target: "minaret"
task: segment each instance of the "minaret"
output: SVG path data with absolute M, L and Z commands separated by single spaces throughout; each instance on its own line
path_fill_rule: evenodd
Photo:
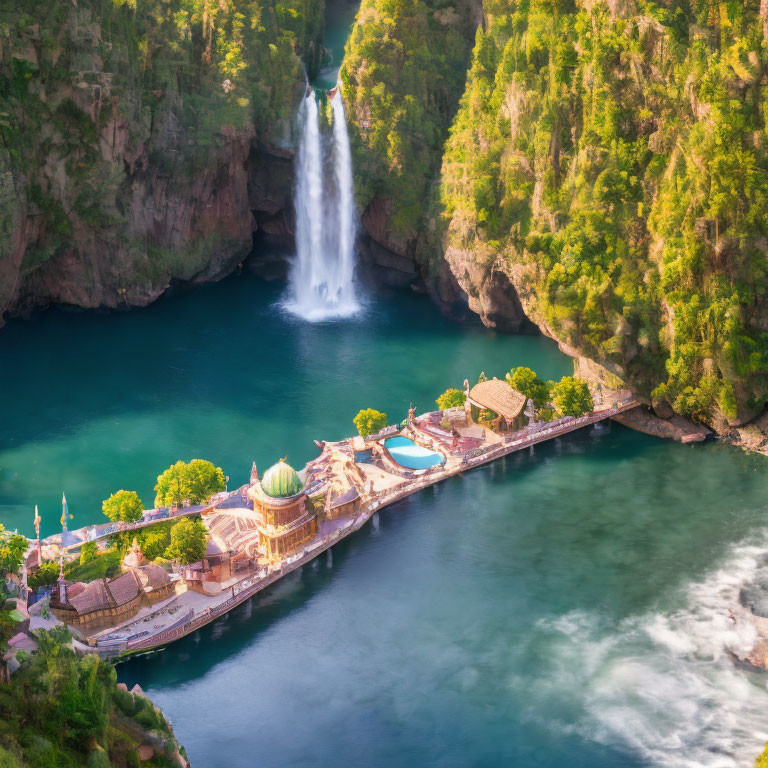
M 252 464 L 252 467 L 250 477 L 250 481 L 253 486 L 258 480 L 258 473 L 257 468 L 255 460 Z
M 411 424 L 414 422 L 415 418 L 415 407 L 414 407 L 412 402 L 411 402 L 408 413 L 408 423 Z
M 62 499 L 62 514 L 61 518 L 62 532 L 62 543 L 63 541 L 63 536 L 67 531 L 67 520 L 69 516 L 68 507 L 66 499 L 65 494 L 63 494 Z
M 60 567 L 58 580 L 59 602 L 64 606 L 67 602 L 67 589 L 64 574 L 64 548 L 65 544 L 64 540 L 67 529 L 68 508 L 65 495 L 63 493 L 62 500 L 62 514 L 61 518 L 62 532 L 60 546 L 59 561 Z
M 41 518 L 38 511 L 38 507 L 39 506 L 35 505 L 35 511 L 34 524 L 36 535 L 36 546 L 38 557 L 38 568 L 42 563 L 42 556 L 40 534 L 40 528 Z

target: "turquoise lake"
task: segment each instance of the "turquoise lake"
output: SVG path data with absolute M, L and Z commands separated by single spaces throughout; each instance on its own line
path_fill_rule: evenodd
M 723 649 L 744 642 L 726 616 L 739 584 L 753 576 L 765 559 L 768 470 L 765 460 L 716 443 L 692 446 L 668 443 L 613 425 L 589 429 L 467 473 L 388 508 L 350 539 L 221 620 L 156 654 L 120 664 L 118 676 L 130 685 L 139 683 L 164 710 L 195 767 L 308 766 L 487 766 L 615 768 L 642 766 L 750 766 L 768 736 L 766 679 L 735 668 Z M 149 505 L 156 475 L 176 459 L 208 458 L 223 466 L 233 485 L 246 481 L 253 459 L 262 470 L 283 455 L 297 467 L 317 454 L 312 440 L 348 435 L 358 408 L 375 406 L 399 421 L 412 401 L 420 411 L 431 408 L 437 394 L 481 372 L 500 376 L 514 365 L 527 364 L 549 379 L 571 372 L 571 362 L 543 337 L 497 335 L 474 321 L 458 323 L 442 316 L 426 298 L 403 292 L 371 298 L 360 319 L 311 326 L 284 314 L 279 305 L 283 288 L 246 274 L 160 301 L 147 309 L 109 314 L 48 311 L 0 330 L 0 522 L 30 534 L 34 504 L 39 504 L 46 532 L 55 531 L 64 490 L 77 525 L 100 520 L 100 501 L 117 488 L 136 489 Z

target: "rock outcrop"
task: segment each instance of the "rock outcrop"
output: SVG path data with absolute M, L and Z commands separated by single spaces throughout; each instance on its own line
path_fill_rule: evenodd
M 38 5 L 23 12 L 10 0 L 0 0 L 8 32 L 0 44 L 0 99 L 5 120 L 0 126 L 0 233 L 0 315 L 24 313 L 51 303 L 110 308 L 148 304 L 174 284 L 210 281 L 228 274 L 250 253 L 256 229 L 282 240 L 291 237 L 292 142 L 291 125 L 305 82 L 302 57 L 311 68 L 322 27 L 322 6 L 314 6 L 295 17 L 290 30 L 255 24 L 249 15 L 287 12 L 274 5 L 265 10 L 244 2 L 213 6 L 169 0 L 147 0 L 138 7 L 87 0 L 57 6 L 55 14 Z

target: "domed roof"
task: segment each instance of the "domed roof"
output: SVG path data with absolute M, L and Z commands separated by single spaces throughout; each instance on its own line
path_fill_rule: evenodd
M 294 469 L 282 459 L 266 471 L 261 480 L 261 486 L 263 491 L 268 495 L 274 498 L 285 498 L 296 495 L 302 491 L 304 486 Z

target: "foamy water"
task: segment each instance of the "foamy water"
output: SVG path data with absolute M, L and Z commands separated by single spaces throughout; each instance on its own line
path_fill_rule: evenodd
M 734 546 L 717 571 L 683 589 L 682 607 L 673 613 L 655 612 L 625 619 L 612 628 L 602 616 L 576 611 L 555 620 L 540 620 L 538 628 L 545 636 L 550 659 L 549 672 L 530 690 L 538 712 L 551 699 L 553 705 L 567 702 L 580 714 L 575 722 L 553 724 L 557 727 L 576 730 L 583 736 L 605 744 L 621 744 L 653 765 L 678 768 L 729 768 L 752 765 L 768 739 L 768 690 L 765 676 L 736 667 L 726 649 L 745 654 L 752 648 L 757 637 L 754 628 L 746 622 L 733 623 L 727 612 L 737 604 L 739 589 L 764 571 L 768 548 L 768 538 L 758 543 Z
M 355 206 L 351 151 L 341 93 L 337 90 L 331 102 L 333 114 L 333 130 L 330 142 L 320 132 L 318 102 L 312 90 L 301 105 L 302 134 L 297 157 L 297 184 L 295 198 L 296 220 L 296 256 L 291 267 L 289 294 L 283 305 L 287 310 L 307 321 L 316 322 L 353 316 L 362 309 L 356 295 L 354 276 L 357 215 Z

